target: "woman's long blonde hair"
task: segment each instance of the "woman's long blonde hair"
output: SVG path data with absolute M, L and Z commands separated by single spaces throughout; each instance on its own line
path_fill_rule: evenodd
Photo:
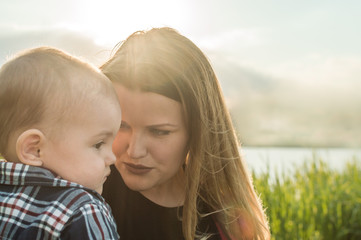
M 189 134 L 188 155 L 185 166 L 186 180 L 186 194 L 182 217 L 184 238 L 190 240 L 203 236 L 197 230 L 197 225 L 200 219 L 208 215 L 213 215 L 218 226 L 229 239 L 269 239 L 269 227 L 262 206 L 254 190 L 249 174 L 245 168 L 239 152 L 239 144 L 216 76 L 207 58 L 194 43 L 173 29 L 164 27 L 165 28 L 154 28 L 148 31 L 139 31 L 134 33 L 118 45 L 114 54 L 101 68 L 104 74 L 114 82 L 119 83 L 130 89 L 136 89 L 146 92 L 154 92 L 178 101 L 182 104 Z M 200 205 L 206 206 L 206 210 L 200 210 Z

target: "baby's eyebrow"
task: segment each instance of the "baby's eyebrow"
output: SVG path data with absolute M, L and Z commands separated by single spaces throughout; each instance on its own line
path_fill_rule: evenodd
M 114 136 L 114 133 L 113 132 L 108 130 L 105 130 L 100 132 L 97 134 L 93 136 L 96 137 L 103 137 L 107 138 L 105 137 L 110 137 Z

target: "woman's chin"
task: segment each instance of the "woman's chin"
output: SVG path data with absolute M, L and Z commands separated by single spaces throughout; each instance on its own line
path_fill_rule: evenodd
M 123 180 L 129 189 L 133 190 L 134 191 L 146 191 L 146 190 L 151 188 L 151 187 L 148 180 L 136 174 L 132 174 L 126 170 L 124 171 L 121 172 L 121 173 Z

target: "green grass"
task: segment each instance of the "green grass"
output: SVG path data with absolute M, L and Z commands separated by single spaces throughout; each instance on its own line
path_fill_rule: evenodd
M 272 239 L 288 239 L 326 240 L 361 239 L 361 170 L 360 163 L 355 159 L 349 162 L 342 171 L 331 169 L 324 160 L 315 156 L 312 160 L 302 166 L 297 168 L 291 175 L 284 172 L 277 174 L 275 178 L 271 180 L 269 172 L 258 174 L 253 173 L 253 181 L 266 209 L 266 213 L 269 219 L 272 237 Z

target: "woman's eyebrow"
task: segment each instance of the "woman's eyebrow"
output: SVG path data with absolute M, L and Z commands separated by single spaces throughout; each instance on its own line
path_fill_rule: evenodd
M 178 127 L 178 125 L 169 123 L 162 123 L 158 124 L 153 124 L 146 126 L 149 127 L 175 127 L 173 128 Z

